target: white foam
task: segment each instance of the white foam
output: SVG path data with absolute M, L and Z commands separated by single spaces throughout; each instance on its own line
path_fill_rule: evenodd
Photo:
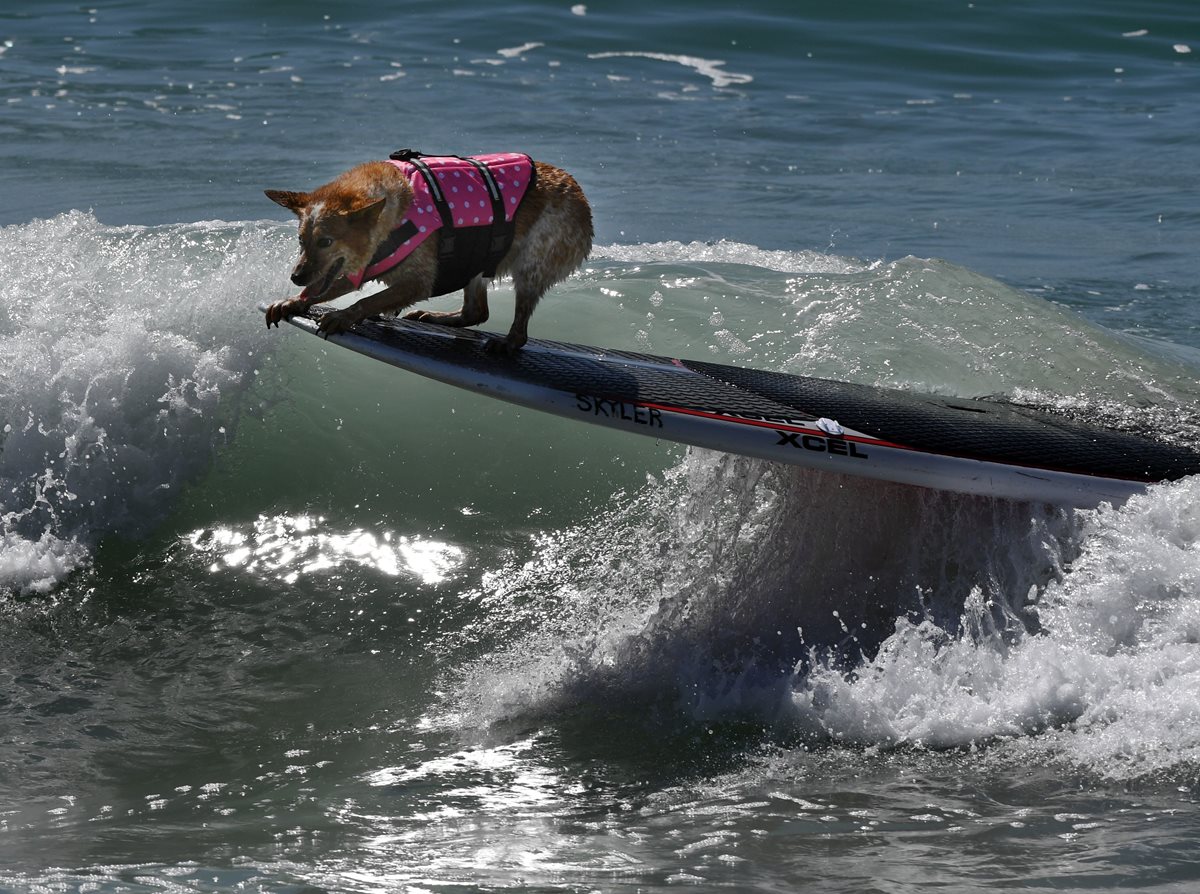
M 48 593 L 61 580 L 74 570 L 86 564 L 89 554 L 86 547 L 74 540 L 63 540 L 45 531 L 36 539 L 29 539 L 6 531 L 0 538 L 0 591 L 13 590 L 28 593 Z
M 498 55 L 508 58 L 516 58 L 532 50 L 546 46 L 541 42 L 528 42 L 519 46 L 497 50 Z
M 868 269 L 869 265 L 854 260 L 812 251 L 794 251 L 765 249 L 742 243 L 721 240 L 713 243 L 670 241 L 624 245 L 618 244 L 596 247 L 591 254 L 593 258 L 634 263 L 718 263 L 739 264 L 788 273 L 851 273 Z
M 154 228 L 104 226 L 88 213 L 75 212 L 0 230 L 0 421 L 4 432 L 0 457 L 0 532 L 4 548 L 0 587 L 43 591 L 86 562 L 89 551 L 106 532 L 143 530 L 157 519 L 182 484 L 204 467 L 225 436 L 219 429 L 236 415 L 237 397 L 246 387 L 266 335 L 254 305 L 278 292 L 288 250 L 285 230 L 277 225 L 203 223 Z
M 1016 504 L 994 503 L 780 466 L 739 457 L 693 450 L 680 466 L 587 527 L 544 540 L 532 561 L 485 580 L 486 603 L 505 606 L 505 623 L 521 627 L 524 605 L 536 606 L 535 630 L 507 656 L 489 656 L 486 668 L 471 675 L 471 697 L 484 720 L 554 709 L 565 702 L 669 697 L 688 716 L 700 719 L 746 712 L 794 723 L 787 672 L 815 643 L 853 654 L 886 636 L 888 619 L 923 606 L 937 619 L 954 618 L 969 591 L 1003 602 L 1045 582 L 1046 569 L 1054 567 L 1062 514 L 1035 512 Z M 519 595 L 519 602 L 508 606 L 508 593 Z
M 630 51 L 588 53 L 588 59 L 604 59 L 625 57 L 634 58 L 642 58 L 675 63 L 694 70 L 700 74 L 711 79 L 714 88 L 723 88 L 731 86 L 749 84 L 754 78 L 748 74 L 728 72 L 723 69 L 725 61 L 685 55 L 654 52 Z
M 839 740 L 949 747 L 1043 732 L 1018 742 L 1017 750 L 1043 761 L 1062 761 L 1104 777 L 1130 779 L 1187 765 L 1200 758 L 1200 537 L 1200 480 L 1188 479 L 1131 499 L 1122 509 L 1081 513 L 1078 554 L 1037 600 L 1041 631 L 1018 636 L 1014 642 L 976 628 L 953 634 L 935 624 L 902 621 L 876 657 L 850 674 L 821 666 L 803 681 L 794 699 L 800 716 Z

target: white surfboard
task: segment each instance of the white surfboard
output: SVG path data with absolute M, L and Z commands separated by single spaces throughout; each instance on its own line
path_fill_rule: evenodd
M 375 318 L 328 338 L 329 342 L 426 377 L 498 399 L 572 419 L 682 443 L 843 474 L 983 496 L 1084 507 L 1121 502 L 1151 484 L 1200 473 L 1200 452 L 1139 435 L 1106 429 L 1045 412 L 996 401 L 950 398 L 710 363 L 533 339 L 513 358 L 491 354 L 484 344 L 496 335 L 417 322 Z M 313 308 L 308 316 L 291 317 L 290 324 L 315 335 L 323 308 Z

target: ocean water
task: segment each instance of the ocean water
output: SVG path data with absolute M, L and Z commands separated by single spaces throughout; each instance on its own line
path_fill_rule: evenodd
M 407 145 L 433 152 L 524 151 L 573 172 L 593 202 L 598 244 L 586 267 L 544 299 L 532 335 L 953 394 L 1061 403 L 1188 441 L 1199 431 L 1200 297 L 1196 284 L 1200 22 L 1190 1 L 753 3 L 715 10 L 682 3 L 348 3 L 8 2 L 0 9 L 0 890 L 19 892 L 376 892 L 725 890 L 855 892 L 1048 889 L 1190 891 L 1200 882 L 1200 482 L 1185 479 L 1091 512 L 972 498 L 805 471 L 586 428 L 408 376 L 288 329 L 266 331 L 255 305 L 289 294 L 296 228 L 261 190 L 311 188 L 353 164 Z M 512 290 L 499 284 L 490 325 L 506 328 Z

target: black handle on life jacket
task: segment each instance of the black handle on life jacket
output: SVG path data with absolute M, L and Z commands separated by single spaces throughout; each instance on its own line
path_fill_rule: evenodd
M 414 159 L 425 157 L 424 153 L 408 148 L 404 148 L 393 152 L 389 155 L 390 160 L 403 161 L 411 161 Z

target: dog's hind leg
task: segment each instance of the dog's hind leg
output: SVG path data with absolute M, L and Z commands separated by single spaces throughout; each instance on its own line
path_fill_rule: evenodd
M 528 324 L 533 312 L 546 289 L 534 287 L 530 284 L 516 280 L 515 310 L 513 322 L 508 334 L 503 340 L 493 339 L 487 343 L 486 348 L 489 352 L 513 355 L 523 347 L 528 340 Z
M 487 287 L 488 281 L 478 274 L 467 285 L 464 290 L 464 303 L 458 312 L 417 311 L 406 315 L 406 319 L 417 320 L 455 327 L 465 327 L 477 325 L 487 321 L 489 314 L 487 300 Z

